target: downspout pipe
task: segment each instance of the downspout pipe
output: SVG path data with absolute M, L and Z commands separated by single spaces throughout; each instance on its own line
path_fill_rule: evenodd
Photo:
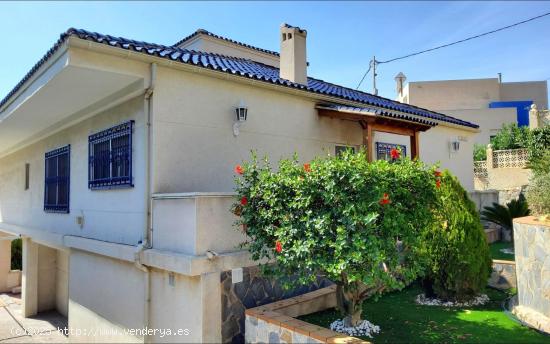
M 135 267 L 144 272 L 144 320 L 143 329 L 145 330 L 144 341 L 149 342 L 146 334 L 149 327 L 149 319 L 151 295 L 150 290 L 151 278 L 150 269 L 141 263 L 141 255 L 143 251 L 152 248 L 152 197 L 151 193 L 153 181 L 152 146 L 152 138 L 153 108 L 152 103 L 157 71 L 157 67 L 156 63 L 150 63 L 150 74 L 149 85 L 144 94 L 144 98 L 145 102 L 144 107 L 146 114 L 146 136 L 145 159 L 146 163 L 145 174 L 145 199 L 146 203 L 145 220 L 145 224 L 143 228 L 142 242 L 138 245 L 134 254 Z

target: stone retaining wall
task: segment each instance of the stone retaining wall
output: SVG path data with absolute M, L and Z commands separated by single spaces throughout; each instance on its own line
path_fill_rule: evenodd
M 488 283 L 491 287 L 499 289 L 506 289 L 513 288 L 517 287 L 516 274 L 516 267 L 514 261 L 498 260 L 493 260 L 492 268 L 492 272 Z
M 246 310 L 246 318 L 245 325 L 246 329 L 245 340 L 246 343 L 339 343 L 370 344 L 357 338 L 344 335 L 319 326 L 295 319 L 295 317 L 320 311 L 330 308 L 334 308 L 336 304 L 335 286 L 331 286 L 326 288 L 321 289 L 302 295 L 255 308 Z
M 542 331 L 550 333 L 550 223 L 537 221 L 534 217 L 530 216 L 525 218 L 514 219 L 514 237 L 518 295 L 518 306 L 513 309 L 514 314 L 519 318 L 530 325 Z
M 316 283 L 289 290 L 284 290 L 276 280 L 267 278 L 262 276 L 258 266 L 243 268 L 243 278 L 242 282 L 232 283 L 231 271 L 226 271 L 221 273 L 222 323 L 222 342 L 227 343 L 241 343 L 244 341 L 245 328 L 245 310 L 251 308 L 271 303 L 326 287 L 332 283 L 325 279 L 319 279 Z

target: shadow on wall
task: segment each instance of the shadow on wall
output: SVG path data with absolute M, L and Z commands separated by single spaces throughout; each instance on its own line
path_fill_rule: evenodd
M 263 277 L 258 266 L 253 267 L 243 268 L 243 281 L 235 284 L 232 283 L 231 271 L 225 271 L 221 273 L 222 322 L 222 341 L 225 343 L 244 343 L 245 323 L 245 310 L 295 296 L 326 287 L 333 283 L 328 280 L 323 278 L 319 278 L 316 283 L 288 290 L 283 290 L 281 286 L 276 280 Z

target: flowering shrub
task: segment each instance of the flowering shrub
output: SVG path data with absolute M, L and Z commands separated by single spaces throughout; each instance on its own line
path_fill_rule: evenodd
M 427 262 L 424 231 L 433 224 L 438 191 L 436 185 L 440 182 L 436 172 L 419 161 L 400 158 L 399 152 L 392 154 L 393 161 L 368 162 L 363 150 L 358 153 L 347 152 L 337 157 L 320 158 L 302 165 L 296 159 L 279 161 L 278 171 L 274 171 L 267 160 L 260 163 L 253 154 L 252 161 L 236 168 L 237 200 L 234 206 L 235 213 L 240 215 L 239 228 L 245 228 L 249 240 L 245 244 L 255 260 L 276 263 L 262 265 L 264 272 L 277 278 L 287 286 L 294 283 L 306 284 L 313 282 L 319 275 L 336 282 L 338 306 L 345 315 L 346 326 L 360 324 L 362 301 L 381 292 L 402 288 L 422 274 Z
M 437 207 L 435 207 L 436 219 L 431 230 L 425 232 L 430 262 L 423 284 L 427 297 L 435 296 L 445 301 L 459 301 L 468 300 L 478 295 L 485 287 L 491 270 L 491 261 L 489 249 L 476 207 L 456 178 L 447 171 L 437 174 L 438 192 Z

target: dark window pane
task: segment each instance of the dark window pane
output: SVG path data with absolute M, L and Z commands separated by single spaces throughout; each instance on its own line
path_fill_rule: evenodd
M 110 166 L 110 143 L 107 139 L 107 141 L 98 142 L 93 145 L 93 179 L 106 179 L 110 177 L 109 172 Z
M 129 163 L 130 165 L 129 156 L 129 143 L 130 135 L 129 134 L 114 138 L 111 142 L 112 150 L 112 178 L 121 177 L 129 177 Z
M 133 121 L 131 121 L 89 136 L 89 188 L 93 189 L 126 186 L 132 187 L 132 169 L 131 165 L 132 151 L 132 135 Z
M 66 146 L 47 153 L 46 152 L 45 165 L 45 179 L 44 210 L 46 211 L 61 212 L 69 212 L 70 166 L 70 146 Z

